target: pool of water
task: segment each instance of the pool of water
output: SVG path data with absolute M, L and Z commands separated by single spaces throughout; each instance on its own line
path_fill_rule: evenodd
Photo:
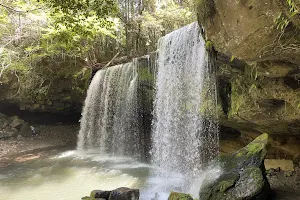
M 187 181 L 182 174 L 166 172 L 167 176 L 155 175 L 157 170 L 149 164 L 139 162 L 129 157 L 119 157 L 108 155 L 100 155 L 95 151 L 81 152 L 75 151 L 69 151 L 61 152 L 55 155 L 49 155 L 44 157 L 23 162 L 17 162 L 5 168 L 0 168 L 0 200 L 15 200 L 19 199 L 26 200 L 40 199 L 47 200 L 74 200 L 89 195 L 90 191 L 97 189 L 106 190 L 111 190 L 120 187 L 139 188 L 141 195 L 141 200 L 166 200 L 171 190 L 193 193 L 196 197 L 202 181 L 204 173 L 191 183 L 187 184 Z M 188 188 L 181 187 L 189 184 Z

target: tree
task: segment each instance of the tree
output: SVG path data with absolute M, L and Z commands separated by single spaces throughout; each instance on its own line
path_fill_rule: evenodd
M 83 15 L 87 17 L 92 15 L 96 15 L 100 18 L 104 18 L 105 19 L 113 16 L 117 14 L 118 10 L 118 6 L 116 2 L 113 0 L 63 0 L 65 1 L 59 0 L 38 0 L 39 2 L 43 2 L 50 7 L 55 8 L 55 10 L 59 12 L 61 11 L 67 14 L 74 15 Z
M 41 2 L 18 0 L 16 1 L 8 0 L 0 4 L 0 77 L 0 84 L 12 80 L 13 87 L 17 88 L 15 95 L 28 96 L 28 94 L 32 94 L 30 98 L 37 97 L 41 94 L 46 94 L 54 79 L 59 76 L 63 76 L 67 77 L 77 73 L 76 64 L 82 63 L 86 59 L 86 64 L 92 65 L 98 61 L 94 61 L 95 50 L 94 45 L 100 37 L 106 37 L 115 38 L 114 34 L 118 21 L 108 16 L 100 15 L 104 18 L 92 13 L 97 11 L 81 12 L 74 11 L 75 15 L 71 14 L 73 7 L 68 10 L 63 11 L 63 8 L 51 8 L 49 2 L 46 4 Z M 63 66 L 60 65 L 66 61 L 71 63 Z M 112 9 L 112 7 L 107 6 L 107 10 Z
M 168 33 L 194 20 L 189 1 L 167 0 L 159 4 L 154 0 L 121 0 L 117 2 L 113 0 L 68 0 L 64 1 L 58 0 L 3 0 L 0 6 L 0 82 L 13 79 L 17 88 L 16 95 L 31 93 L 35 96 L 46 94 L 54 79 L 60 76 L 70 77 L 79 70 L 77 64 L 93 67 L 97 64 L 109 61 L 117 55 L 122 56 L 137 57 L 156 50 L 159 38 Z

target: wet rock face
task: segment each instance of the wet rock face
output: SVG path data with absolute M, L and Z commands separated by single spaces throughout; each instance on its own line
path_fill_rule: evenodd
M 137 64 L 138 78 L 137 95 L 138 105 L 137 109 L 139 117 L 139 121 L 140 129 L 141 133 L 145 139 L 145 141 L 150 141 L 151 126 L 152 122 L 153 107 L 155 88 L 155 79 L 156 69 L 155 64 L 157 56 L 157 52 L 153 52 L 147 56 L 141 57 L 136 60 Z M 145 160 L 149 160 L 150 156 L 149 154 L 150 150 L 150 142 L 144 144 L 144 150 Z
M 238 200 L 255 199 L 265 199 L 269 192 L 269 187 L 270 187 L 265 175 L 264 158 L 267 152 L 268 136 L 267 134 L 263 134 L 245 147 L 234 153 L 218 157 L 213 163 L 214 167 L 218 165 L 221 169 L 221 173 L 217 179 L 211 180 L 209 176 L 205 178 L 205 179 L 200 189 L 199 195 L 201 200 L 233 200 L 240 199 Z
M 233 0 L 197 0 L 198 8 L 198 20 L 204 27 L 207 42 L 212 45 L 217 52 L 219 103 L 220 111 L 219 116 L 221 125 L 236 129 L 241 132 L 245 131 L 259 133 L 265 132 L 276 135 L 295 135 L 299 136 L 300 130 L 300 70 L 299 66 L 300 62 L 300 13 L 292 14 L 294 5 L 299 11 L 300 0 L 294 0 L 290 1 L 282 0 L 267 0 L 255 1 L 245 0 L 241 1 Z M 280 27 L 285 21 L 287 26 Z
M 200 0 L 198 3 L 198 15 L 199 23 L 204 25 L 206 31 L 207 39 L 212 42 L 217 51 L 220 51 L 228 56 L 232 56 L 245 61 L 282 60 L 284 60 L 298 64 L 300 63 L 300 53 L 299 46 L 300 36 L 296 27 L 300 24 L 298 14 L 293 17 L 290 16 L 289 5 L 286 4 L 286 0 L 267 0 L 253 1 L 247 0 L 243 1 L 231 0 Z M 277 28 L 283 20 L 277 20 L 282 14 L 282 18 L 287 19 L 289 22 L 288 26 L 284 29 L 284 35 L 282 28 Z M 294 3 L 299 4 L 298 0 Z
M 222 109 L 220 115 L 220 123 L 225 126 L 234 128 L 240 131 L 254 132 L 259 133 L 266 132 L 273 135 L 299 135 L 300 131 L 300 84 L 298 76 L 299 70 L 297 66 L 290 63 L 282 62 L 268 62 L 257 63 L 250 65 L 244 64 L 240 69 L 230 66 L 230 64 L 219 64 L 218 69 L 219 87 L 219 102 Z

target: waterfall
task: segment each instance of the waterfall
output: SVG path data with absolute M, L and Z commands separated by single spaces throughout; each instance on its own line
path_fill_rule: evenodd
M 152 163 L 159 168 L 155 172 L 157 177 L 164 178 L 172 182 L 174 174 L 180 174 L 186 179 L 191 179 L 198 176 L 202 168 L 213 158 L 218 154 L 218 130 L 216 121 L 216 83 L 214 71 L 212 67 L 213 62 L 209 56 L 205 48 L 205 42 L 200 33 L 200 29 L 197 23 L 192 23 L 161 38 L 159 45 L 158 70 L 156 80 L 156 95 L 154 105 L 154 112 L 152 140 Z M 188 187 L 187 182 L 181 183 Z
M 100 70 L 94 76 L 89 87 L 83 109 L 77 146 L 79 150 L 96 149 L 101 153 L 106 153 L 118 155 L 129 155 L 138 156 L 142 147 L 140 147 L 140 140 L 138 130 L 137 97 L 137 86 L 138 80 L 136 59 L 133 62 L 119 65 Z
M 138 59 L 134 59 L 133 62 L 99 70 L 94 77 L 89 87 L 82 114 L 78 142 L 78 150 L 96 149 L 101 153 L 107 153 L 117 155 L 128 155 L 143 158 L 147 155 L 148 149 L 152 146 L 151 155 L 152 171 L 148 180 L 149 186 L 144 195 L 143 199 L 149 199 L 158 191 L 166 192 L 158 199 L 165 199 L 171 190 L 186 192 L 194 180 L 200 177 L 201 170 L 218 154 L 219 146 L 217 119 L 216 78 L 213 54 L 207 52 L 205 48 L 205 42 L 201 35 L 200 29 L 197 23 L 192 23 L 161 38 L 159 44 L 158 58 L 143 57 Z M 152 99 L 155 86 L 155 97 L 152 114 Z M 152 144 L 150 144 L 150 128 L 152 132 L 151 137 Z M 152 128 L 150 126 L 153 113 Z

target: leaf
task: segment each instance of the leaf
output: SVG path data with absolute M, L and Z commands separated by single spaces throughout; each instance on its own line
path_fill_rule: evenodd
M 233 61 L 235 58 L 236 57 L 232 55 L 230 59 L 230 62 L 234 62 Z

